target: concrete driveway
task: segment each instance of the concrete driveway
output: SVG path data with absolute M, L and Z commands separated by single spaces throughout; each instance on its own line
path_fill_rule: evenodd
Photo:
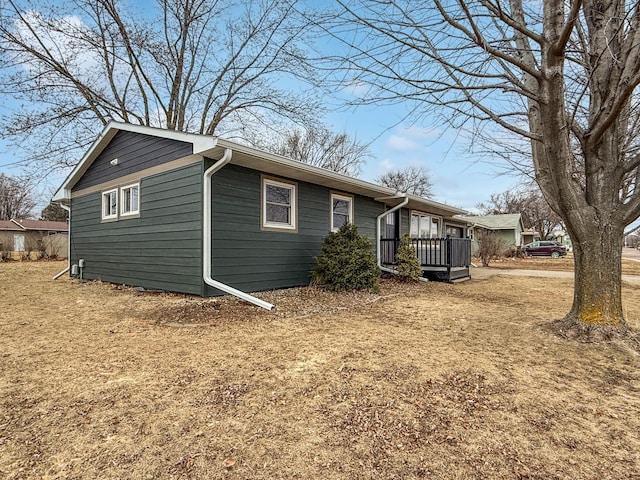
M 549 278 L 562 278 L 573 279 L 575 272 L 562 271 L 515 269 L 506 269 L 479 267 L 475 268 L 471 267 L 470 273 L 472 278 L 479 279 L 488 278 L 497 275 L 523 276 Z M 640 251 L 629 248 L 623 248 L 622 257 L 627 260 L 640 261 Z M 622 280 L 631 284 L 640 285 L 640 276 L 630 275 L 622 275 Z
M 640 261 L 640 250 L 638 250 L 634 248 L 624 248 L 623 246 L 622 253 L 622 258 L 635 261 Z

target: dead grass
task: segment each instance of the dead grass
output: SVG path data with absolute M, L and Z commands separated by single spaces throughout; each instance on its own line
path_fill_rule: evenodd
M 503 269 L 543 270 L 560 271 L 574 271 L 573 255 L 570 252 L 566 257 L 555 259 L 548 257 L 503 258 L 490 262 L 490 268 Z M 635 275 L 640 276 L 640 262 L 626 259 L 622 259 L 622 271 L 623 275 Z M 478 260 L 473 263 L 480 266 L 481 262 Z
M 620 343 L 580 344 L 552 335 L 545 326 L 568 311 L 572 296 L 570 280 L 499 276 L 452 285 L 429 283 L 410 287 L 385 281 L 380 294 L 333 295 L 314 289 L 298 289 L 262 294 L 280 307 L 272 313 L 229 299 L 204 300 L 180 295 L 148 294 L 98 283 L 80 284 L 67 279 L 49 280 L 63 266 L 53 263 L 0 264 L 0 294 L 4 300 L 0 324 L 0 475 L 6 478 L 136 478 L 363 479 L 367 478 L 494 479 L 637 479 L 640 471 L 640 380 L 638 355 Z M 640 289 L 625 284 L 623 292 L 628 322 L 637 330 L 640 316 Z

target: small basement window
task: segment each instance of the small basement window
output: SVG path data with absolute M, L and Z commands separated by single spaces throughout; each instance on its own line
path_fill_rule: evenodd
M 139 214 L 139 184 L 137 183 L 121 187 L 121 215 L 126 216 Z
M 331 194 L 331 230 L 334 232 L 338 231 L 345 223 L 353 223 L 353 198 L 354 197 L 336 194 Z
M 118 215 L 118 189 L 116 188 L 106 191 L 102 192 L 102 219 L 105 220 L 117 219 Z
M 296 184 L 273 180 L 268 178 L 263 178 L 263 193 L 262 198 L 263 204 L 262 227 L 270 229 L 272 228 L 277 229 L 292 230 L 296 230 Z

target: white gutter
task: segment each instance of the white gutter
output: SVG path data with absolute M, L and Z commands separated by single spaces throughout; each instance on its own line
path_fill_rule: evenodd
M 231 161 L 232 151 L 230 148 L 226 148 L 223 157 L 215 163 L 204 172 L 203 183 L 203 275 L 203 279 L 206 284 L 224 292 L 271 311 L 276 306 L 215 280 L 211 276 L 211 261 L 212 247 L 211 224 L 211 177 L 219 170 Z
M 66 268 L 54 276 L 52 280 L 56 280 L 64 274 L 70 270 L 70 264 L 71 260 L 70 256 L 71 248 L 71 208 L 61 203 L 58 203 L 62 208 L 68 212 L 68 236 L 67 240 L 68 246 L 67 258 L 68 264 Z
M 405 194 L 400 194 L 394 198 L 403 198 L 404 200 L 399 204 L 387 211 L 378 216 L 376 220 L 376 239 L 377 243 L 376 248 L 377 263 L 378 267 L 381 270 L 389 273 L 398 274 L 396 270 L 385 267 L 382 266 L 381 257 L 381 222 L 383 218 L 389 214 L 394 212 L 400 209 L 405 206 L 409 203 L 409 197 Z

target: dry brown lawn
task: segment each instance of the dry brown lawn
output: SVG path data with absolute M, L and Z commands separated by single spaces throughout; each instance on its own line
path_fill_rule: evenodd
M 490 262 L 490 268 L 499 269 L 547 270 L 556 271 L 573 271 L 574 267 L 573 255 L 571 253 L 566 257 L 557 259 L 553 259 L 549 257 L 504 258 Z M 640 262 L 638 261 L 623 259 L 622 264 L 623 275 L 633 275 L 640 276 Z M 481 265 L 480 260 L 475 260 L 475 265 Z
M 0 477 L 11 479 L 158 479 L 181 478 L 206 479 L 619 479 L 640 478 L 640 379 L 638 354 L 619 343 L 582 344 L 555 336 L 546 326 L 569 310 L 572 293 L 570 280 L 498 276 L 451 285 L 432 283 L 409 286 L 385 281 L 379 294 L 328 294 L 312 288 L 263 293 L 280 308 L 271 313 L 229 298 L 208 300 L 178 295 L 150 294 L 104 284 L 50 279 L 62 266 L 61 262 L 0 264 L 0 295 L 3 300 L 0 321 Z M 640 289 L 626 284 L 622 290 L 629 323 L 637 330 L 640 322 Z

